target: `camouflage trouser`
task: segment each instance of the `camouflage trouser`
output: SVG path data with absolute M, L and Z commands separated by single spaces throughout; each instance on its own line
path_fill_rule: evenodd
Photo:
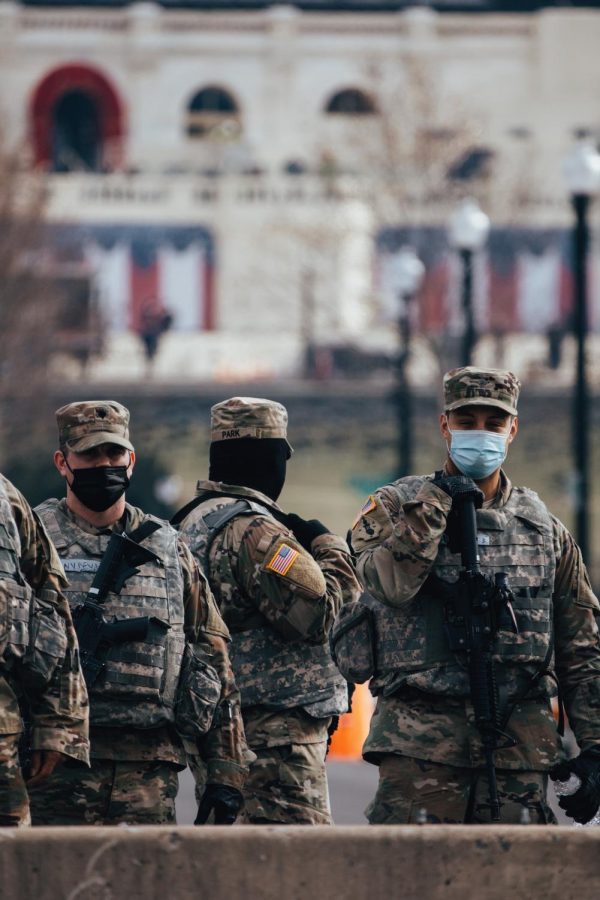
M 0 735 L 0 826 L 27 826 L 31 824 L 28 796 L 19 761 L 18 754 L 19 734 L 13 735 Z
M 327 745 L 327 740 L 319 743 L 305 744 L 293 744 L 277 747 L 262 748 L 252 747 L 258 759 L 251 764 L 248 779 L 244 787 L 245 806 L 237 821 L 238 824 L 332 824 L 328 787 L 325 768 L 325 757 Z M 206 770 L 199 757 L 189 757 L 189 764 L 196 782 L 196 797 L 199 802 L 205 786 Z
M 30 789 L 31 812 L 33 825 L 94 825 L 126 823 L 137 824 L 175 824 L 175 800 L 178 786 L 177 767 L 170 763 L 103 760 L 93 759 L 90 768 L 68 762 L 58 767 L 52 775 L 37 787 Z
M 250 766 L 250 772 L 244 789 L 245 805 L 241 820 L 254 824 L 332 824 L 325 764 L 327 740 L 319 743 L 305 744 L 293 744 L 279 747 L 252 748 L 258 757 Z
M 370 824 L 408 824 L 417 822 L 420 809 L 426 809 L 428 823 L 457 824 L 466 822 L 468 810 L 473 809 L 469 822 L 490 825 L 487 779 L 483 771 L 456 767 L 412 758 L 390 755 L 383 757 L 380 765 L 378 790 L 366 813 Z M 500 821 L 504 824 L 519 824 L 523 810 L 528 809 L 532 824 L 555 824 L 556 820 L 546 801 L 548 776 L 542 772 L 497 770 L 498 793 L 502 805 Z

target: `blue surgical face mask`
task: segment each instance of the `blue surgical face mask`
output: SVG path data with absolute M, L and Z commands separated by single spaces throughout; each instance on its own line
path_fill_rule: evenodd
M 501 466 L 507 454 L 508 448 L 508 436 L 507 432 L 499 433 L 477 430 L 449 430 L 451 437 L 449 452 L 450 457 L 461 473 L 476 480 L 485 479 Z

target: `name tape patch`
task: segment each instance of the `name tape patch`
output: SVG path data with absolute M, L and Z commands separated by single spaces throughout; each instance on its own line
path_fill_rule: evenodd
M 94 573 L 98 571 L 100 564 L 100 560 L 95 560 L 71 558 L 60 558 L 65 572 L 89 572 Z
M 277 550 L 268 564 L 266 568 L 275 572 L 284 577 L 288 572 L 300 554 L 297 550 L 284 543 Z
M 260 437 L 258 428 L 249 426 L 244 427 L 225 428 L 213 430 L 211 434 L 212 440 L 222 440 L 235 439 L 247 437 Z

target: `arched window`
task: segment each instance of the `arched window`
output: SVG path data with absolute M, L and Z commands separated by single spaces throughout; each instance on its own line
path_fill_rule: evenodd
M 350 88 L 337 92 L 330 98 L 325 107 L 325 112 L 329 114 L 352 116 L 358 116 L 373 115 L 377 112 L 376 107 L 372 99 L 364 92 L 358 89 Z
M 63 66 L 46 75 L 33 91 L 30 107 L 30 128 L 37 164 L 59 172 L 78 170 L 93 171 L 109 171 L 121 165 L 124 130 L 124 115 L 122 102 L 113 86 L 101 72 L 89 66 L 76 64 Z
M 65 93 L 54 105 L 52 117 L 51 152 L 51 169 L 56 172 L 81 171 L 99 171 L 101 164 L 101 143 L 98 108 L 94 98 L 87 92 L 76 90 Z
M 226 140 L 234 139 L 239 136 L 241 129 L 239 109 L 235 100 L 226 90 L 216 86 L 207 86 L 195 94 L 188 105 L 186 129 L 189 138 L 202 139 L 210 135 Z

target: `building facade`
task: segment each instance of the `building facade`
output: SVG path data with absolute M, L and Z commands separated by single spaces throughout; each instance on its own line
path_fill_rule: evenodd
M 480 330 L 498 335 L 566 328 L 571 302 L 568 232 L 571 218 L 560 165 L 576 134 L 599 136 L 600 4 L 478 3 L 301 2 L 291 5 L 246 2 L 26 3 L 0 0 L 0 103 L 5 141 L 22 146 L 24 156 L 46 176 L 49 192 L 48 215 L 60 253 L 79 258 L 93 278 L 99 305 L 119 355 L 154 307 L 169 310 L 171 359 L 199 377 L 242 377 L 299 374 L 308 348 L 356 346 L 365 350 L 393 348 L 394 286 L 388 274 L 390 258 L 403 242 L 415 244 L 428 270 L 414 324 L 427 334 L 439 336 L 461 330 L 457 264 L 446 240 L 446 220 L 459 197 L 474 193 L 492 220 L 491 242 L 476 266 L 476 305 Z M 594 287 L 592 320 L 598 304 Z

